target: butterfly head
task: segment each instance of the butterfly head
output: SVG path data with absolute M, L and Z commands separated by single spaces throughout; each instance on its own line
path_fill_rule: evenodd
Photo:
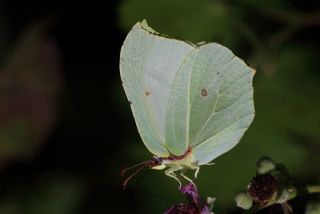
M 164 169 L 166 166 L 167 165 L 163 164 L 163 158 L 155 156 L 154 157 L 150 162 L 149 167 L 149 168 L 153 169 L 160 170 Z

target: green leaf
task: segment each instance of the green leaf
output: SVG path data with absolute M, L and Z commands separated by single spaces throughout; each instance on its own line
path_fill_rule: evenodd
M 160 32 L 176 37 L 191 41 L 196 43 L 202 41 L 218 41 L 226 45 L 230 45 L 238 40 L 238 37 L 236 33 L 231 33 L 235 30 L 227 7 L 223 4 L 218 2 L 203 0 L 199 1 L 187 0 L 160 0 L 124 0 L 120 6 L 119 10 L 120 16 L 120 23 L 122 28 L 127 31 L 137 22 L 143 19 L 147 19 L 150 25 L 152 26 Z

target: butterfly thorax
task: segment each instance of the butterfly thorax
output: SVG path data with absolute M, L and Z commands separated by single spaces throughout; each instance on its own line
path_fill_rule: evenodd
M 159 170 L 169 167 L 167 168 L 186 169 L 194 169 L 198 166 L 191 148 L 189 148 L 184 154 L 177 156 L 172 154 L 168 157 L 155 157 L 149 166 L 150 168 Z

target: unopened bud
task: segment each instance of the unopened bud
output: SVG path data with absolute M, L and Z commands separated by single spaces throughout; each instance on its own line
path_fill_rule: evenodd
M 246 192 L 241 192 L 237 194 L 236 193 L 235 200 L 237 207 L 239 207 L 246 210 L 250 209 L 252 205 L 253 201 L 250 195 Z
M 253 178 L 248 187 L 248 192 L 249 194 L 255 202 L 259 203 L 261 206 L 265 206 L 267 203 L 273 199 L 277 192 L 278 183 L 276 179 L 269 173 L 264 173 L 266 174 L 258 174 Z
M 275 164 L 270 158 L 265 157 L 260 159 L 257 165 L 257 170 L 258 174 L 264 174 L 274 169 L 275 169 L 276 165 Z

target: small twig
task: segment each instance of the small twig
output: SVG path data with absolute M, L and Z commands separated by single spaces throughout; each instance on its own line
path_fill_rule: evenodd
M 253 47 L 253 48 L 257 49 L 261 49 L 263 45 L 262 43 L 256 34 L 248 27 L 246 23 L 242 22 L 239 18 L 231 16 L 232 20 L 235 24 L 236 26 L 239 30 L 243 37 L 249 42 L 250 42 Z
M 252 5 L 247 3 L 241 2 L 241 4 L 249 9 L 258 13 L 268 18 L 277 22 L 281 22 L 288 25 L 298 25 L 301 27 L 310 27 L 320 25 L 320 11 L 308 12 L 302 12 L 295 10 L 289 10 L 272 8 L 262 7 L 255 7 Z
M 311 185 L 306 187 L 308 188 L 307 189 L 308 193 L 320 193 L 320 185 Z
M 320 25 L 320 11 L 315 12 L 311 13 L 302 13 L 294 11 L 289 11 L 274 9 L 261 9 L 260 12 L 267 17 L 276 21 L 280 21 L 289 24 L 297 25 L 303 27 L 308 27 Z
M 278 32 L 273 35 L 268 42 L 268 47 L 269 49 L 273 49 L 280 46 L 281 45 L 290 39 L 299 29 L 297 26 L 290 25 L 290 26 L 285 27 Z

